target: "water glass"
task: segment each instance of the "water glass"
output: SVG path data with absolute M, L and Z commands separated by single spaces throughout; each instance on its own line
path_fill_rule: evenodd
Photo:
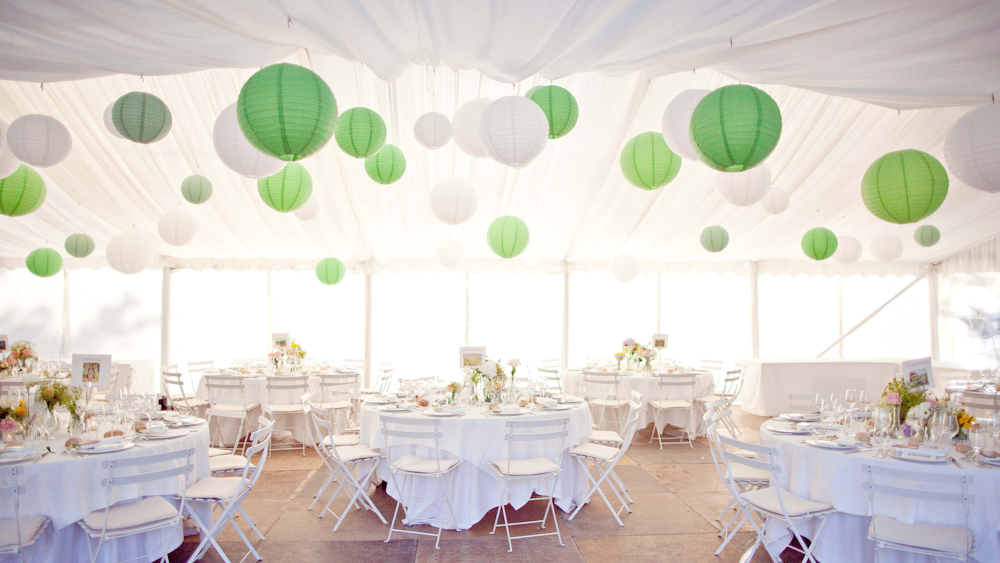
M 982 451 L 990 446 L 990 435 L 985 429 L 979 426 L 974 426 L 969 431 L 969 444 L 972 450 L 966 457 L 974 460 L 980 455 Z

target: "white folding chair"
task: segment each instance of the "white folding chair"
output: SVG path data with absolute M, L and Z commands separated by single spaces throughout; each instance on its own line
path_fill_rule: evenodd
M 243 439 L 243 432 L 244 424 L 250 432 L 250 413 L 259 406 L 246 400 L 246 393 L 245 380 L 243 376 L 217 375 L 204 375 L 204 379 L 210 405 L 206 412 L 208 425 L 211 433 L 212 429 L 213 416 L 227 420 L 239 420 L 239 427 L 230 454 L 234 454 L 242 442 L 244 450 L 247 444 Z M 209 444 L 216 443 L 219 449 L 227 447 L 224 442 L 222 429 L 224 420 L 216 420 L 216 427 Z
M 818 406 L 816 406 L 816 394 L 788 394 L 788 404 L 789 412 L 794 413 L 809 413 L 818 411 Z
M 867 537 L 875 543 L 875 560 L 880 561 L 883 550 L 893 550 L 926 555 L 936 558 L 954 559 L 965 562 L 977 556 L 973 531 L 968 526 L 970 506 L 975 500 L 969 489 L 974 483 L 974 477 L 965 473 L 961 474 L 933 473 L 863 464 L 862 469 L 867 476 L 863 488 L 868 491 L 872 518 Z M 912 499 L 925 503 L 961 505 L 965 525 L 949 525 L 918 522 L 906 523 L 880 512 L 876 502 L 877 496 Z M 891 500 L 885 504 L 894 505 L 900 502 Z M 933 510 L 940 511 L 946 507 L 940 507 Z
M 208 401 L 198 398 L 193 395 L 189 396 L 185 391 L 182 376 L 176 369 L 176 366 L 165 366 L 161 368 L 162 382 L 165 388 L 164 391 L 167 401 L 169 407 L 183 414 L 193 416 L 197 415 L 199 410 L 209 405 Z M 171 389 L 172 387 L 176 388 L 176 396 Z
M 725 376 L 720 389 L 717 384 L 709 395 L 694 398 L 696 402 L 706 403 L 714 401 L 720 398 L 727 398 L 729 407 L 737 397 L 742 388 L 743 377 L 742 376 L 742 370 L 738 369 L 725 372 Z
M 381 362 L 380 366 L 376 392 L 380 394 L 388 392 L 391 387 L 391 383 L 394 376 L 394 365 L 390 362 Z
M 328 410 L 318 407 L 314 411 L 312 405 L 319 404 L 319 397 L 315 402 L 312 395 L 304 394 L 300 399 L 304 410 L 307 414 L 306 426 L 307 440 L 327 469 L 328 474 L 322 485 L 315 495 L 307 510 L 312 510 L 330 483 L 336 480 L 339 471 L 335 461 L 327 453 L 326 447 L 334 447 L 360 445 L 360 435 L 332 435 L 333 424 L 328 418 Z M 331 434 L 325 435 L 313 421 L 313 416 L 320 417 L 331 429 Z
M 590 443 L 619 447 L 624 443 L 624 440 L 618 432 L 611 430 L 594 430 L 586 437 Z M 631 398 L 629 404 L 629 410 L 626 416 L 626 422 L 634 410 L 640 408 L 642 396 L 637 390 L 631 390 Z
M 390 541 L 393 532 L 421 535 L 436 537 L 435 549 L 438 549 L 442 530 L 448 514 L 457 531 L 457 521 L 450 494 L 460 460 L 443 458 L 440 448 L 440 441 L 443 436 L 440 419 L 430 419 L 395 417 L 380 415 L 381 431 L 384 437 L 391 486 L 398 496 L 386 543 Z M 437 526 L 437 534 L 403 529 L 394 528 L 400 507 L 404 508 L 404 522 L 409 520 L 413 500 L 418 498 L 433 501 L 442 500 L 445 506 Z M 405 438 L 405 445 L 428 445 L 433 442 L 434 458 L 427 458 L 411 454 L 401 456 L 394 460 L 392 454 L 394 438 Z M 417 483 L 424 483 L 424 489 L 433 485 L 433 481 L 428 482 L 430 477 L 441 483 L 441 495 L 413 494 Z M 399 475 L 403 476 L 401 485 L 396 479 Z M 407 493 L 407 481 L 410 485 Z M 445 479 L 450 473 L 450 480 Z
M 131 384 L 132 370 L 131 366 L 124 364 L 113 363 L 109 375 L 109 383 L 107 388 L 100 388 L 93 394 L 92 401 L 97 402 L 107 402 L 108 397 L 120 398 L 128 394 L 128 390 Z
M 542 366 L 537 370 L 541 375 L 542 378 L 546 385 L 547 390 L 554 393 L 562 393 L 562 383 L 560 371 L 559 367 L 546 367 Z
M 620 431 L 622 427 L 622 409 L 628 406 L 628 400 L 619 398 L 619 374 L 584 370 L 583 374 L 582 387 L 588 396 L 584 397 L 593 411 L 595 407 L 600 409 L 600 414 L 596 423 L 597 428 L 601 428 L 607 410 L 611 409 L 616 415 L 616 425 Z
M 187 481 L 194 471 L 192 460 L 195 452 L 194 447 L 166 453 L 139 455 L 135 457 L 103 461 L 103 468 L 109 475 L 101 481 L 101 487 L 107 490 L 104 508 L 88 513 L 78 524 L 88 536 L 88 549 L 92 563 L 97 561 L 102 546 L 110 541 L 125 537 L 154 531 L 158 532 L 162 550 L 160 560 L 164 563 L 168 562 L 168 548 L 163 533 L 165 529 L 175 528 L 181 525 L 186 503 Z M 135 484 L 157 482 L 174 483 L 181 491 L 176 497 L 179 501 L 178 507 L 161 496 L 149 496 L 137 501 L 114 504 L 116 488 L 132 489 Z M 92 545 L 91 539 L 97 539 L 96 551 Z M 133 559 L 148 559 L 148 554 Z
M 686 441 L 693 449 L 692 432 L 690 427 L 691 411 L 693 407 L 691 400 L 663 398 L 667 392 L 673 390 L 680 390 L 687 398 L 692 396 L 696 378 L 696 374 L 657 374 L 660 399 L 648 401 L 647 405 L 653 412 L 653 431 L 650 438 L 650 444 L 655 436 L 658 440 L 661 450 L 664 443 L 671 444 L 677 444 L 684 443 L 684 436 L 688 436 Z M 662 430 L 658 425 L 660 414 L 667 412 L 680 411 L 685 412 L 685 421 L 681 433 L 677 435 L 668 435 L 665 443 L 663 433 L 666 429 L 666 422 Z
M 703 359 L 700 368 L 701 370 L 710 372 L 713 376 L 713 380 L 716 384 L 716 388 L 722 376 L 724 363 L 722 360 L 712 359 Z
M 730 434 L 730 436 L 736 438 L 741 433 L 732 418 L 732 412 L 729 405 L 729 399 L 724 396 L 719 398 L 705 403 L 706 415 L 715 414 L 719 414 L 723 415 L 714 420 L 722 423 Z
M 331 410 L 333 415 L 334 431 L 336 435 L 348 433 L 356 433 L 360 431 L 356 420 L 359 406 L 360 394 L 360 374 L 356 373 L 343 374 L 339 373 L 322 373 L 318 375 L 319 381 L 320 401 L 316 404 L 321 408 Z
M 215 370 L 214 364 L 214 360 L 210 360 L 208 361 L 202 361 L 188 362 L 187 364 L 188 368 L 189 380 L 192 386 L 196 389 L 201 378 L 206 372 Z
M 301 421 L 301 425 L 292 425 L 293 429 L 297 427 L 302 429 L 302 434 L 306 434 L 306 420 L 307 416 L 300 401 L 287 402 L 287 399 L 275 401 L 275 393 L 287 397 L 299 397 L 303 394 L 309 392 L 309 376 L 266 376 L 267 403 L 272 410 L 274 416 L 289 416 Z M 271 447 L 272 451 L 300 449 L 298 447 L 286 448 Z M 303 457 L 305 455 L 306 442 L 302 441 L 300 445 Z
M 49 522 L 48 518 L 43 516 L 20 517 L 19 511 L 20 501 L 19 497 L 26 493 L 25 487 L 19 484 L 18 477 L 24 475 L 24 465 L 0 468 L 0 499 L 11 497 L 13 518 L 0 519 L 0 556 L 13 555 L 19 555 L 21 560 L 29 562 L 33 560 L 35 549 L 31 550 L 31 558 L 26 557 L 27 548 L 34 545 Z
M 498 526 L 504 527 L 508 537 L 509 552 L 513 552 L 511 540 L 556 535 L 561 546 L 564 546 L 558 526 L 558 519 L 553 502 L 553 494 L 558 486 L 565 443 L 568 432 L 569 417 L 539 420 L 511 420 L 506 422 L 507 431 L 506 436 L 508 454 L 507 459 L 493 462 L 491 466 L 501 480 L 498 484 L 500 488 L 498 507 L 493 530 L 489 533 L 494 535 Z M 536 501 L 546 501 L 546 509 L 542 519 L 538 520 L 510 523 L 507 516 L 505 497 L 511 480 L 534 479 L 541 478 L 547 487 L 547 495 L 529 498 L 527 502 Z M 516 536 L 510 536 L 510 526 L 534 524 L 541 524 L 540 529 L 544 529 L 546 520 L 551 511 L 556 532 Z M 514 458 L 515 443 L 526 443 L 533 442 L 537 444 L 524 444 L 533 452 L 542 451 L 555 452 L 556 462 L 546 457 L 522 459 Z M 559 445 L 555 448 L 545 448 L 544 443 L 554 443 Z M 499 525 L 499 519 L 502 512 L 505 523 Z M 549 478 L 553 478 L 553 484 L 549 485 Z

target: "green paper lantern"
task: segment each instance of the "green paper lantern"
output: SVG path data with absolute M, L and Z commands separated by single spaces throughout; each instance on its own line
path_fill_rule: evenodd
M 530 237 L 527 225 L 519 218 L 512 216 L 503 216 L 492 222 L 487 233 L 487 240 L 490 247 L 496 254 L 503 258 L 512 258 L 520 254 L 526 248 Z
M 914 237 L 916 242 L 923 247 L 931 247 L 938 243 L 941 237 L 939 229 L 931 225 L 924 225 L 915 230 Z
M 346 269 L 342 261 L 336 258 L 324 258 L 318 263 L 316 269 L 316 275 L 320 282 L 326 285 L 334 285 L 340 282 L 345 277 Z
M 365 169 L 368 175 L 375 181 L 381 184 L 390 184 L 395 182 L 401 178 L 404 173 L 406 166 L 405 158 L 401 150 L 397 147 L 391 144 L 384 144 L 382 148 L 375 154 L 365 159 Z
M 242 131 L 249 143 L 265 154 L 289 161 L 302 159 L 321 149 L 329 140 L 337 126 L 337 105 L 332 91 L 323 79 L 307 68 L 289 63 L 279 63 L 264 68 L 255 73 L 242 87 L 237 102 L 237 117 Z
M 383 145 L 386 135 L 386 127 L 381 117 L 375 111 L 362 107 L 347 109 L 341 116 L 335 136 L 338 145 L 348 154 L 357 158 L 364 158 L 377 153 Z
M 948 175 L 939 161 L 929 154 L 915 149 L 907 149 L 888 153 L 875 161 L 867 170 L 862 181 L 862 195 L 864 203 L 873 214 L 886 221 L 901 224 L 917 222 L 927 217 L 939 208 L 947 195 L 949 183 Z
M 801 246 L 805 254 L 810 258 L 814 260 L 821 261 L 833 256 L 837 249 L 838 245 L 838 240 L 835 234 L 831 230 L 821 227 L 819 228 L 814 228 L 806 232 L 801 241 Z
M 0 214 L 13 217 L 25 215 L 35 211 L 42 205 L 46 197 L 46 189 L 45 182 L 35 170 L 22 163 L 12 174 L 0 180 Z
M 668 148 L 661 132 L 646 132 L 633 137 L 625 146 L 621 154 L 620 161 L 622 172 L 631 183 L 638 187 L 648 190 L 656 189 L 672 181 L 678 175 L 681 165 L 681 158 Z
M 782 119 L 779 107 L 769 95 L 760 89 L 746 85 L 730 85 L 714 90 L 703 98 L 694 109 L 689 126 L 691 144 L 701 161 L 711 168 L 726 172 L 740 172 L 757 166 L 769 156 L 779 140 L 782 128 Z
M 212 194 L 212 185 L 208 178 L 201 175 L 196 174 L 188 177 L 183 180 L 181 186 L 182 196 L 191 203 L 196 204 L 201 204 L 208 200 Z
M 280 172 L 274 175 L 258 179 L 258 191 L 263 201 L 271 208 L 281 212 L 291 212 L 305 204 L 312 192 L 312 179 L 305 167 L 296 162 L 290 162 Z
M 93 238 L 86 234 L 80 233 L 72 234 L 65 240 L 64 246 L 68 254 L 77 258 L 83 258 L 89 256 L 95 249 L 95 244 Z
M 172 117 L 169 110 L 162 100 L 151 94 L 140 92 L 131 92 L 120 97 L 114 104 L 112 111 L 112 122 L 116 130 L 124 137 L 138 143 L 147 144 L 162 140 L 169 132 L 172 125 Z
M 51 277 L 60 271 L 62 267 L 62 258 L 55 250 L 47 248 L 40 248 L 31 252 L 26 259 L 26 265 L 29 271 L 35 275 L 41 277 Z
M 549 126 L 549 138 L 554 139 L 564 136 L 572 130 L 578 120 L 579 110 L 575 97 L 566 89 L 555 85 L 533 87 L 525 96 L 537 103 L 545 113 Z
M 729 242 L 729 236 L 727 231 L 720 226 L 711 226 L 705 228 L 702 232 L 700 238 L 701 245 L 708 251 L 713 253 L 721 251 L 727 247 Z

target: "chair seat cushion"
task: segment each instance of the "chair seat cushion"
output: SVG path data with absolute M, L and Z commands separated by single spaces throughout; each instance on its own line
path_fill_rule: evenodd
M 507 460 L 498 461 L 491 464 L 496 471 L 502 475 L 517 476 L 528 476 L 550 474 L 559 471 L 559 466 L 548 459 L 544 458 L 535 458 L 526 460 L 509 460 L 509 465 Z
M 227 455 L 231 455 L 233 450 L 222 448 L 209 447 L 209 456 L 212 457 Z
M 590 405 L 594 406 L 611 407 L 621 407 L 628 404 L 628 400 L 618 399 L 592 399 L 588 401 Z
M 209 458 L 211 472 L 243 470 L 247 464 L 247 459 L 240 455 L 228 454 Z M 256 467 L 251 462 L 250 467 Z
M 616 431 L 607 431 L 595 430 L 587 437 L 590 442 L 595 443 L 599 443 L 603 442 L 608 443 L 621 443 L 624 441 Z
M 8 519 L 0 519 L 0 548 L 3 548 L 18 545 L 17 525 L 14 518 Z M 34 516 L 32 517 L 23 517 L 19 519 L 19 523 L 21 534 L 21 538 L 23 542 L 29 542 L 39 530 L 46 522 L 45 516 Z
M 274 413 L 277 414 L 300 413 L 305 413 L 301 404 L 289 405 L 285 405 L 277 404 L 275 405 L 269 405 Z
M 352 402 L 344 400 L 346 401 L 339 401 L 325 402 L 315 405 L 323 409 L 330 409 L 334 410 L 349 409 L 353 408 Z
M 919 522 L 908 524 L 888 516 L 876 514 L 873 518 L 869 528 L 868 535 L 869 539 L 952 553 L 958 553 L 965 554 L 974 544 L 972 532 L 964 526 L 921 523 Z
M 118 530 L 144 526 L 156 522 L 169 519 L 177 516 L 178 512 L 172 503 L 164 498 L 157 496 L 152 496 L 133 502 L 128 502 L 112 505 L 108 511 L 107 520 L 107 530 Z M 105 509 L 92 511 L 81 520 L 86 526 L 94 530 L 100 530 L 104 527 Z
M 443 459 L 438 462 L 437 460 L 425 458 L 414 455 L 405 455 L 393 463 L 392 467 L 397 470 L 414 473 L 436 473 L 440 470 L 443 474 L 459 464 L 459 460 L 451 459 Z
M 658 400 L 650 401 L 647 403 L 656 409 L 686 409 L 691 407 L 691 403 L 685 400 L 677 399 L 672 400 Z
M 695 398 L 696 402 L 708 403 L 722 398 L 720 395 L 710 394 Z
M 614 447 L 592 443 L 583 443 L 569 451 L 569 455 L 574 455 L 594 458 L 607 461 L 611 461 L 619 454 L 620 450 Z
M 242 405 L 238 405 L 219 403 L 215 403 L 211 408 L 219 410 L 227 411 L 240 412 L 248 412 L 258 407 L 257 403 L 249 403 L 245 409 L 244 409 Z
M 782 489 L 781 500 L 790 516 L 800 516 L 832 509 L 831 505 L 802 498 Z M 776 488 L 772 487 L 743 493 L 741 495 L 745 500 L 755 506 L 772 513 L 782 514 Z
M 733 479 L 742 482 L 757 482 L 768 483 L 770 479 L 770 472 L 741 464 L 737 463 L 730 464 L 732 472 Z
M 171 400 L 175 407 L 183 408 L 187 407 L 193 408 L 198 407 L 210 405 L 209 401 L 203 399 L 190 397 L 185 400 L 180 398 Z
M 332 436 L 332 441 L 334 446 L 352 446 L 359 445 L 360 441 L 360 436 L 356 434 L 350 435 L 338 435 Z M 327 436 L 323 438 L 323 444 L 327 446 L 331 446 L 331 436 Z
M 207 477 L 200 479 L 193 485 L 187 488 L 187 498 L 195 500 L 227 500 L 232 498 L 238 491 L 239 485 L 242 477 Z
M 368 446 L 358 445 L 350 445 L 348 446 L 341 446 L 336 448 L 336 451 L 342 461 L 347 462 L 355 461 L 370 458 L 376 458 L 381 456 L 372 450 Z

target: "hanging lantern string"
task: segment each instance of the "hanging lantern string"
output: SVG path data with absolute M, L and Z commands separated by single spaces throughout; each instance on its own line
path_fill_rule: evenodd
M 289 14 L 287 17 L 287 28 L 291 29 L 290 28 L 290 27 L 292 24 L 293 23 L 291 18 Z

